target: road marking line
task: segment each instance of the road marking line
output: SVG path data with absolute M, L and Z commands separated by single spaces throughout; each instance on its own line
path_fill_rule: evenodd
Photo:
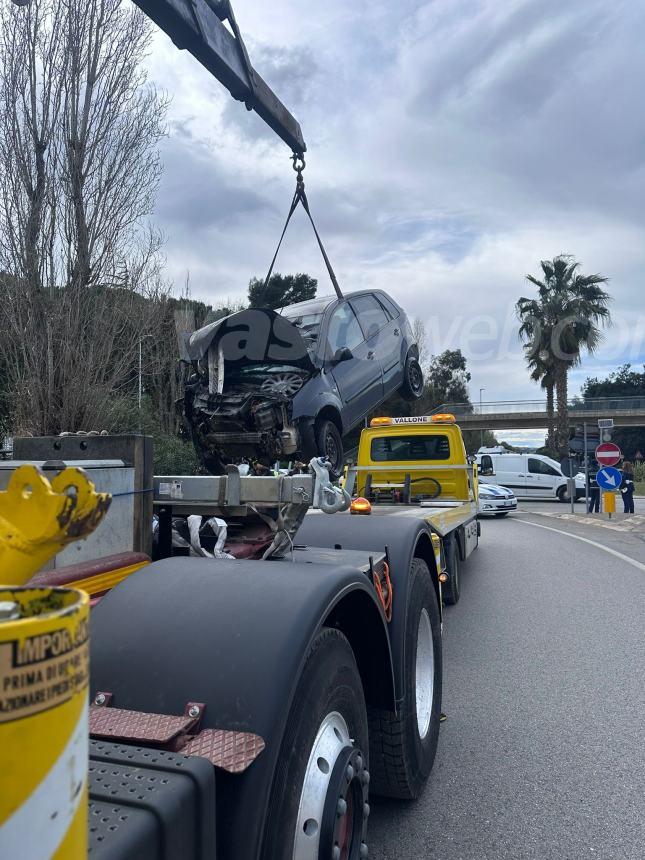
M 622 553 L 593 540 L 558 529 L 524 520 L 514 517 L 514 521 L 557 533 L 591 545 L 603 551 L 620 559 L 645 573 L 645 564 L 642 563 Z

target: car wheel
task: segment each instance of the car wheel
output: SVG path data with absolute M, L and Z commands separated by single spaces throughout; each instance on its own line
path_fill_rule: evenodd
M 330 471 L 330 475 L 333 480 L 337 480 L 341 475 L 343 471 L 344 461 L 344 450 L 341 436 L 335 423 L 328 419 L 324 419 L 319 424 L 317 429 L 316 438 L 318 455 L 326 458 L 331 464 Z
M 439 731 L 442 690 L 442 662 L 441 623 L 438 605 L 430 571 L 425 561 L 416 558 L 412 561 L 410 590 L 406 612 L 404 660 L 405 685 L 404 698 L 397 713 L 368 707 L 370 748 L 371 787 L 375 794 L 402 799 L 416 799 L 420 794 L 434 763 Z
M 401 389 L 401 393 L 404 399 L 411 401 L 417 400 L 423 395 L 424 385 L 423 372 L 420 364 L 418 360 L 412 356 L 408 356 L 405 366 L 404 373 L 404 381 Z
M 361 679 L 352 649 L 344 635 L 339 630 L 324 628 L 313 642 L 296 691 L 281 746 L 275 773 L 262 860 L 316 860 L 335 857 L 346 860 L 367 856 L 366 834 L 369 811 L 368 732 L 366 708 Z
M 558 489 L 557 494 L 558 501 L 562 503 L 570 503 L 570 497 L 567 486 L 563 486 Z

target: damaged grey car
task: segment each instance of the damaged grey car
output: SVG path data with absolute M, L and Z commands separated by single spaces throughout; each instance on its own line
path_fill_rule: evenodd
M 405 312 L 383 291 L 361 291 L 343 298 L 325 297 L 283 308 L 278 311 L 251 308 L 231 315 L 194 332 L 186 342 L 183 359 L 191 366 L 182 407 L 201 463 L 212 474 L 222 474 L 227 464 L 254 459 L 264 464 L 323 455 L 330 461 L 332 474 L 340 475 L 344 464 L 343 436 L 364 421 L 365 417 L 397 390 L 408 400 L 418 399 L 424 390 L 418 347 Z

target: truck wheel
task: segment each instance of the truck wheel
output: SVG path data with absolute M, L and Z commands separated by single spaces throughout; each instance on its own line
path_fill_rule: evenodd
M 344 451 L 342 439 L 339 431 L 335 423 L 328 419 L 324 419 L 318 424 L 316 432 L 316 440 L 318 456 L 323 456 L 331 462 L 330 475 L 332 480 L 336 480 L 343 474 L 344 458 Z
M 404 700 L 398 714 L 374 708 L 369 709 L 371 783 L 374 793 L 400 799 L 414 799 L 419 796 L 433 765 L 438 741 L 442 686 L 441 628 L 438 604 L 428 565 L 419 558 L 412 561 L 410 590 L 406 616 L 406 634 L 404 654 L 404 675 L 405 685 Z
M 423 372 L 418 360 L 412 356 L 408 356 L 404 370 L 404 380 L 400 392 L 404 399 L 411 401 L 417 400 L 422 396 L 424 388 Z
M 444 601 L 446 605 L 455 605 L 459 602 L 460 596 L 460 564 L 459 549 L 457 541 L 453 537 L 448 563 L 448 571 L 450 578 L 448 583 L 441 589 L 444 596 Z
M 351 647 L 345 636 L 338 630 L 325 628 L 317 636 L 311 648 L 291 707 L 275 773 L 262 858 L 268 860 L 315 860 L 321 857 L 347 860 L 367 856 L 366 836 L 369 811 L 368 790 L 370 775 L 367 770 L 368 738 L 366 709 L 361 679 Z

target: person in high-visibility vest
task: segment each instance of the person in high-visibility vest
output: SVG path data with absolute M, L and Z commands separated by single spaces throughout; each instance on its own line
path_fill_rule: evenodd
M 635 489 L 633 465 L 627 461 L 623 465 L 623 475 L 620 489 L 623 500 L 624 508 L 624 513 L 630 514 L 634 514 L 634 491 Z

